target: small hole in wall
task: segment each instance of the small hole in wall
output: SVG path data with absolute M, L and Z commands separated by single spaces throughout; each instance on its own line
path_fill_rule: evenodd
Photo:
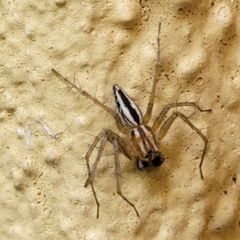
M 237 177 L 235 175 L 232 179 L 235 185 L 237 182 Z
M 233 177 L 232 178 L 233 183 L 234 182 L 235 185 L 236 183 L 237 177 L 235 176 Z

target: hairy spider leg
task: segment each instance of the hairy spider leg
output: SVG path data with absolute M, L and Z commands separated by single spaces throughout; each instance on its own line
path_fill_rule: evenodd
M 173 123 L 178 116 L 197 133 L 202 139 L 204 143 L 204 146 L 202 155 L 201 160 L 199 166 L 199 168 L 201 179 L 203 179 L 202 166 L 202 165 L 207 148 L 208 144 L 208 140 L 205 135 L 189 121 L 187 117 L 183 114 L 178 111 L 172 113 L 164 123 L 160 129 L 159 132 L 158 137 L 158 141 L 159 143 L 166 134 Z M 169 109 L 182 106 L 189 106 L 194 107 L 200 111 L 201 112 L 210 112 L 213 110 L 211 109 L 203 109 L 199 107 L 199 105 L 194 102 L 179 102 L 181 103 L 177 103 L 167 104 L 160 113 L 154 122 L 153 127 L 152 126 L 153 131 L 156 131 L 164 121 L 164 118 L 169 110 Z
M 122 193 L 121 191 L 120 180 L 120 174 L 121 172 L 119 162 L 119 151 L 124 154 L 127 158 L 132 159 L 133 157 L 130 152 L 125 146 L 124 141 L 124 139 L 123 139 L 115 133 L 108 129 L 106 129 L 96 136 L 94 141 L 91 145 L 88 151 L 85 156 L 88 172 L 88 177 L 85 183 L 84 187 L 87 187 L 90 183 L 97 207 L 97 219 L 99 216 L 99 210 L 100 206 L 99 202 L 97 198 L 96 192 L 93 185 L 93 182 L 97 168 L 97 166 L 99 162 L 101 157 L 107 141 L 111 142 L 112 143 L 114 147 L 115 157 L 115 164 L 116 182 L 117 192 L 122 198 L 124 200 L 130 205 L 132 206 L 136 213 L 139 218 L 139 214 L 134 204 L 127 199 Z M 89 162 L 89 159 L 94 149 L 97 145 L 100 140 L 101 140 L 100 147 L 95 161 L 91 170 Z
M 112 116 L 113 116 L 116 122 L 118 128 L 122 133 L 126 133 L 126 127 L 123 125 L 119 116 L 115 111 L 108 107 L 97 99 L 90 94 L 86 91 L 82 89 L 76 85 L 74 84 L 65 77 L 62 75 L 56 70 L 52 68 L 53 73 L 59 78 L 65 82 L 69 85 L 72 86 L 70 87 L 77 90 L 77 91 L 88 99 L 92 101 L 93 103 L 97 105 L 103 109 Z
M 113 144 L 115 152 L 115 165 L 116 181 L 117 193 L 121 196 L 123 200 L 125 200 L 128 204 L 132 206 L 132 207 L 135 211 L 138 217 L 139 217 L 139 214 L 134 204 L 127 199 L 122 193 L 121 190 L 120 179 L 121 173 L 121 169 L 119 163 L 119 150 L 118 148 L 119 144 L 116 138 L 115 140 L 114 138 L 113 143 Z
M 157 43 L 156 60 L 155 67 L 155 71 L 153 83 L 151 93 L 149 97 L 149 99 L 146 111 L 143 118 L 143 122 L 146 124 L 148 123 L 152 115 L 152 113 L 155 97 L 155 93 L 157 84 L 159 80 L 160 70 L 160 37 L 161 23 L 159 23 L 158 30 Z

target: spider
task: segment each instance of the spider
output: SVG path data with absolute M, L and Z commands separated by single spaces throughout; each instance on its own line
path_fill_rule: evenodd
M 88 173 L 88 177 L 84 186 L 86 187 L 90 184 L 97 207 L 97 219 L 99 216 L 99 210 L 100 206 L 94 187 L 93 182 L 97 168 L 99 162 L 107 142 L 112 143 L 115 154 L 115 168 L 117 193 L 133 208 L 139 218 L 139 214 L 134 204 L 127 199 L 122 193 L 120 183 L 120 177 L 119 152 L 126 156 L 128 159 L 136 161 L 137 168 L 141 170 L 145 169 L 151 166 L 158 167 L 164 163 L 164 157 L 159 149 L 159 143 L 166 134 L 177 117 L 183 120 L 194 131 L 200 136 L 204 143 L 204 145 L 199 168 L 201 179 L 203 179 L 202 166 L 208 144 L 208 140 L 198 128 L 193 125 L 185 115 L 178 111 L 173 112 L 165 122 L 164 119 L 168 111 L 173 108 L 180 107 L 192 107 L 197 109 L 201 112 L 211 112 L 211 109 L 201 109 L 198 104 L 194 102 L 179 102 L 168 104 L 165 106 L 155 120 L 151 128 L 148 124 L 151 117 L 155 96 L 155 91 L 157 83 L 159 79 L 160 71 L 160 33 L 161 23 L 159 23 L 157 41 L 157 55 L 154 78 L 151 92 L 145 114 L 143 115 L 139 108 L 123 89 L 116 84 L 112 86 L 116 104 L 117 112 L 108 107 L 79 87 L 64 77 L 54 69 L 51 70 L 61 79 L 84 96 L 110 114 L 115 119 L 118 129 L 127 136 L 123 138 L 109 129 L 102 130 L 95 138 L 85 156 Z M 99 142 L 100 142 L 99 150 L 95 161 L 91 169 L 89 162 L 89 158 Z M 161 125 L 161 128 L 157 134 L 157 131 Z

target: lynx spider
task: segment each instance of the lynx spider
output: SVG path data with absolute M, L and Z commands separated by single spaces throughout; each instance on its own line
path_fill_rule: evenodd
M 146 112 L 143 116 L 139 108 L 123 89 L 120 88 L 117 84 L 113 85 L 113 91 L 117 108 L 117 113 L 113 110 L 106 106 L 87 92 L 83 90 L 53 69 L 52 70 L 57 76 L 87 98 L 110 114 L 115 119 L 118 129 L 127 136 L 124 139 L 109 129 L 105 129 L 96 136 L 85 156 L 86 163 L 88 171 L 88 177 L 84 186 L 86 187 L 90 184 L 97 206 L 97 219 L 99 216 L 99 210 L 100 206 L 93 184 L 95 173 L 107 141 L 113 144 L 115 155 L 115 162 L 116 184 L 117 192 L 135 211 L 139 218 L 139 214 L 134 204 L 127 199 L 122 193 L 119 179 L 120 177 L 119 152 L 126 156 L 128 159 L 136 161 L 138 169 L 142 170 L 148 167 L 150 163 L 154 167 L 159 167 L 164 161 L 164 157 L 159 150 L 158 144 L 167 132 L 176 118 L 178 117 L 184 121 L 194 131 L 200 136 L 204 143 L 203 151 L 199 167 L 201 179 L 203 179 L 202 166 L 208 143 L 208 139 L 203 135 L 201 131 L 192 124 L 185 115 L 178 111 L 173 112 L 165 122 L 164 118 L 170 109 L 178 107 L 193 107 L 197 109 L 201 112 L 211 112 L 211 109 L 201 109 L 198 104 L 194 102 L 178 102 L 165 105 L 165 106 L 155 120 L 152 127 L 147 125 L 151 117 L 155 96 L 155 91 L 160 73 L 160 32 L 161 24 L 159 22 L 157 42 L 157 59 L 155 69 L 155 73 L 151 92 L 148 103 Z M 96 147 L 100 140 L 100 147 L 94 164 L 93 165 L 92 169 L 90 168 L 89 159 L 93 151 Z M 158 134 L 155 133 L 162 124 Z

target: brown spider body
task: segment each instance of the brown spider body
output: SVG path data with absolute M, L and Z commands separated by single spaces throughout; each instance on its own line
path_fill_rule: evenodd
M 159 167 L 164 162 L 164 158 L 159 149 L 159 144 L 177 117 L 183 120 L 194 131 L 200 136 L 204 143 L 203 151 L 199 167 L 201 179 L 203 179 L 202 169 L 201 168 L 208 144 L 208 140 L 197 127 L 194 126 L 185 115 L 178 111 L 173 112 L 164 122 L 165 116 L 170 109 L 178 107 L 193 107 L 197 109 L 201 112 L 210 112 L 212 109 L 202 109 L 194 102 L 184 102 L 168 104 L 165 106 L 155 120 L 151 128 L 148 124 L 151 117 L 155 96 L 155 91 L 160 73 L 160 41 L 159 37 L 161 24 L 159 23 L 157 43 L 157 57 L 155 73 L 151 94 L 148 103 L 146 112 L 144 116 L 141 111 L 131 98 L 127 94 L 124 90 L 120 88 L 117 84 L 113 85 L 113 91 L 117 108 L 117 113 L 105 105 L 85 91 L 78 87 L 60 74 L 56 70 L 52 69 L 55 74 L 64 81 L 83 95 L 114 117 L 118 128 L 127 137 L 123 138 L 109 129 L 105 129 L 98 134 L 89 149 L 85 156 L 88 173 L 88 177 L 84 187 L 91 186 L 97 206 L 97 219 L 99 216 L 99 204 L 93 184 L 95 173 L 107 141 L 113 144 L 115 155 L 115 163 L 116 181 L 117 193 L 129 204 L 133 207 L 138 217 L 139 214 L 133 203 L 132 203 L 121 193 L 120 178 L 119 152 L 123 154 L 128 158 L 137 162 L 137 166 L 140 170 L 148 167 L 150 163 L 153 167 Z M 100 145 L 96 159 L 92 167 L 90 167 L 89 158 L 100 141 Z

